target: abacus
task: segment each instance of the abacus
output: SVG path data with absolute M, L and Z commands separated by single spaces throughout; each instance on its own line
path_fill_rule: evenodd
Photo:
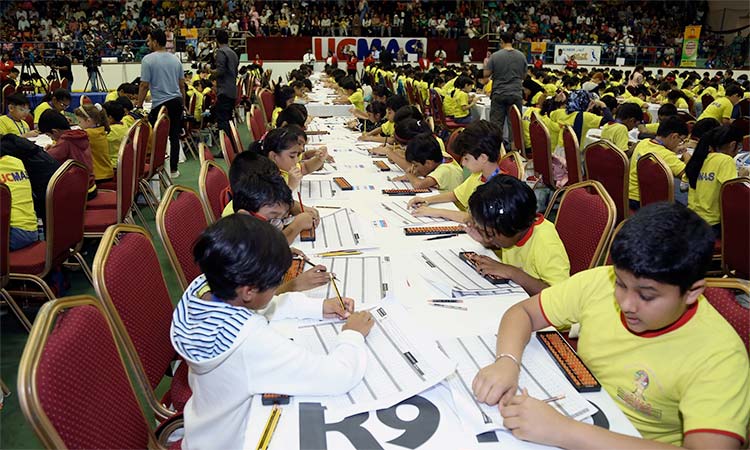
M 341 177 L 334 177 L 333 180 L 342 191 L 346 191 L 353 190 L 353 187 L 345 178 Z
M 501 278 L 488 274 L 481 274 L 473 258 L 478 255 L 474 252 L 468 251 L 470 252 L 459 252 L 458 254 L 459 258 L 467 264 L 485 279 L 493 284 L 503 284 L 508 283 L 509 279 Z
M 415 188 L 411 189 L 383 189 L 382 192 L 383 194 L 391 196 L 411 196 L 420 193 L 428 193 L 432 191 L 428 188 Z
M 381 160 L 377 160 L 372 163 L 381 171 L 389 171 L 392 169 L 383 161 Z
M 282 284 L 290 281 L 294 279 L 303 273 L 305 263 L 303 259 L 293 258 L 292 263 L 290 267 L 285 274 L 282 281 Z
M 420 227 L 408 227 L 404 228 L 404 232 L 406 236 L 434 235 L 457 234 L 461 234 L 465 233 L 465 229 L 463 227 L 456 225 L 458 226 L 442 226 Z
M 556 331 L 537 331 L 536 335 L 538 339 L 552 357 L 568 379 L 578 392 L 596 392 L 601 390 L 601 385 L 577 354 L 561 335 Z
M 314 242 L 316 239 L 315 228 L 310 228 L 312 229 L 302 230 L 300 234 L 300 240 L 303 242 Z
M 291 398 L 287 395 L 282 394 L 278 394 L 264 393 L 261 398 L 262 400 L 262 404 L 264 405 L 285 404 L 289 404 Z

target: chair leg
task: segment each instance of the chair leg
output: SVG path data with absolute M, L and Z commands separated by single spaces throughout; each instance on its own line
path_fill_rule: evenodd
M 9 306 L 18 319 L 27 331 L 29 333 L 31 326 L 30 322 L 23 311 L 20 307 L 11 296 L 5 289 L 0 289 L 0 296 Z M 3 395 L 8 396 L 7 388 L 3 383 L 2 385 L 3 391 Z M 0 380 L 1 384 L 3 380 Z
M 9 389 L 5 383 L 1 378 L 0 380 L 0 391 L 2 395 L 2 397 L 6 397 L 10 395 L 11 393 Z
M 159 202 L 148 181 L 142 178 L 139 182 L 139 190 L 143 195 L 146 201 L 151 209 L 155 217 L 156 214 L 156 206 Z
M 133 206 L 133 210 L 138 219 L 141 223 L 144 229 L 147 229 L 147 223 L 138 205 L 134 204 Z
M 73 254 L 85 275 L 93 287 L 93 277 L 92 272 L 88 264 L 81 253 L 76 250 Z
M 42 293 L 46 296 L 48 300 L 53 300 L 57 298 L 50 288 L 43 279 L 35 275 L 28 274 L 14 273 L 9 274 L 11 280 L 16 280 L 27 281 L 31 282 L 35 284 L 41 289 Z

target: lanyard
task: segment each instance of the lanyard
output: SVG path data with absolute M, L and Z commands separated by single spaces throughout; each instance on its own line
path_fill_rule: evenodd
M 9 115 L 7 115 L 15 125 L 19 132 L 19 136 L 21 136 L 27 132 L 28 130 L 24 129 L 26 128 L 26 124 L 24 122 L 20 122 L 22 126 L 19 126 L 19 122 L 14 119 Z

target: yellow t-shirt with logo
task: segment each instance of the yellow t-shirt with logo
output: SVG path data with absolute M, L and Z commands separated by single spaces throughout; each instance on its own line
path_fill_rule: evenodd
M 134 123 L 135 125 L 136 120 L 134 117 L 129 114 L 127 114 L 123 117 L 122 122 L 122 124 L 126 126 L 129 129 Z
M 453 117 L 460 119 L 466 117 L 471 113 L 470 109 L 464 109 L 463 107 L 469 105 L 469 97 L 468 93 L 461 90 L 456 89 L 453 94 L 454 102 L 454 110 Z
M 715 99 L 715 101 L 708 105 L 698 118 L 700 120 L 707 118 L 714 118 L 721 123 L 723 119 L 730 119 L 734 106 L 729 98 L 725 97 Z
M 723 183 L 738 176 L 738 172 L 734 159 L 728 155 L 721 153 L 711 152 L 707 157 L 702 166 L 697 180 L 695 189 L 690 188 L 688 194 L 688 207 L 694 211 L 711 225 L 715 225 L 720 223 L 720 211 L 719 207 L 720 201 L 720 190 Z
M 483 184 L 481 171 L 470 175 L 458 186 L 452 191 L 463 208 L 468 208 L 468 202 L 471 195 L 473 194 L 477 187 Z
M 110 124 L 110 132 L 106 135 L 109 146 L 109 152 L 110 162 L 113 168 L 117 168 L 120 144 L 127 134 L 129 129 L 127 126 L 121 123 Z
M 602 118 L 601 116 L 588 112 L 582 112 L 583 116 L 581 134 L 582 138 L 586 136 L 588 131 L 593 128 L 599 128 Z M 573 128 L 578 112 L 562 114 L 558 119 L 559 124 L 572 126 Z M 562 132 L 562 126 L 557 135 L 557 143 L 563 143 Z M 549 130 L 551 136 L 553 130 Z M 557 147 L 555 146 L 553 150 Z
M 380 130 L 382 136 L 390 137 L 394 135 L 395 131 L 395 123 L 390 121 L 386 121 L 381 125 Z
M 28 124 L 24 121 L 17 121 L 8 115 L 4 115 L 0 117 L 0 135 L 11 134 L 15 135 L 20 136 L 30 131 Z
M 570 278 L 570 263 L 567 253 L 554 225 L 539 214 L 525 236 L 511 248 L 504 248 L 498 252 L 502 263 L 518 267 L 532 277 L 541 280 L 550 286 Z
M 37 231 L 37 219 L 34 207 L 30 180 L 24 164 L 20 159 L 9 156 L 2 156 L 0 159 L 0 183 L 7 185 L 9 187 L 11 195 L 11 203 L 10 226 L 16 228 L 27 231 Z
M 750 417 L 750 366 L 744 345 L 734 330 L 703 296 L 676 322 L 663 330 L 634 334 L 627 328 L 615 298 L 615 275 L 612 265 L 579 272 L 568 280 L 543 290 L 540 295 L 540 305 L 546 320 L 559 329 L 579 322 L 578 354 L 631 422 L 645 438 L 678 446 L 682 445 L 685 434 L 700 430 L 732 435 L 739 439 L 747 435 L 747 428 Z
M 114 174 L 113 168 L 110 157 L 110 147 L 104 127 L 97 127 L 95 128 L 89 128 L 85 130 L 88 136 L 90 145 L 93 164 L 94 174 L 96 180 L 104 180 L 113 178 Z
M 364 101 L 364 95 L 362 89 L 358 89 L 348 97 L 348 99 L 354 107 L 360 111 L 365 112 Z
M 435 180 L 437 184 L 437 189 L 444 191 L 452 191 L 462 184 L 463 180 L 463 169 L 452 157 L 448 156 L 446 160 L 435 168 L 432 172 L 431 172 L 426 176 Z
M 446 93 L 443 99 L 443 110 L 446 117 L 454 117 L 458 110 L 457 101 L 458 97 L 457 97 L 459 90 L 454 89 L 444 91 Z
M 628 130 L 626 126 L 621 123 L 614 122 L 603 125 L 601 133 L 601 138 L 610 141 L 620 150 L 627 151 L 629 139 Z
M 647 139 L 638 143 L 634 149 L 630 160 L 629 177 L 629 199 L 636 201 L 640 201 L 637 172 L 637 161 L 642 156 L 651 153 L 658 155 L 665 163 L 672 172 L 675 177 L 679 177 L 683 174 L 685 167 L 685 163 L 673 152 L 652 139 Z
M 45 111 L 52 108 L 49 102 L 41 102 L 34 110 L 34 124 L 37 125 L 42 114 Z

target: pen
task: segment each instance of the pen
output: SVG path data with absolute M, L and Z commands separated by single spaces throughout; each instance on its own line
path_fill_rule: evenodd
M 464 301 L 460 299 L 430 299 L 432 300 L 428 300 L 428 302 L 435 303 L 463 303 Z
M 304 205 L 303 205 L 301 196 L 301 192 L 297 191 L 298 198 L 300 205 L 301 212 L 304 212 Z
M 466 311 L 469 309 L 468 308 L 461 306 L 457 306 L 439 303 L 428 303 L 432 306 L 445 308 L 459 310 Z
M 319 205 L 315 205 L 316 208 L 336 209 L 341 209 L 341 207 L 333 206 Z
M 269 418 L 259 441 L 257 445 L 256 450 L 266 450 L 268 447 L 279 420 L 281 413 L 281 408 L 277 405 L 273 405 Z
M 544 401 L 542 402 L 549 403 L 564 399 L 566 395 L 562 394 L 561 395 L 550 397 L 541 401 Z
M 329 273 L 330 280 L 333 286 L 336 293 L 338 299 L 342 308 L 342 311 L 346 311 L 346 308 L 338 288 L 335 282 L 333 275 Z
M 458 234 L 449 234 L 447 235 L 442 235 L 429 238 L 425 239 L 425 241 L 431 241 L 435 240 L 451 238 L 452 237 L 458 236 Z

